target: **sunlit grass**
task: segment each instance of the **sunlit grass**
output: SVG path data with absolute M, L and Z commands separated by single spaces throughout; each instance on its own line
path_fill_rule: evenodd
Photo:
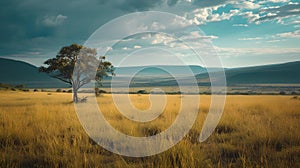
M 300 167 L 300 100 L 294 99 L 290 96 L 228 96 L 224 113 L 218 127 L 210 138 L 203 143 L 199 143 L 198 139 L 204 119 L 208 112 L 210 103 L 210 96 L 201 96 L 201 106 L 197 120 L 190 132 L 182 141 L 172 148 L 158 155 L 142 158 L 132 158 L 120 156 L 107 151 L 93 142 L 84 131 L 74 111 L 74 106 L 71 102 L 71 94 L 65 93 L 50 93 L 40 92 L 32 93 L 1 91 L 0 95 L 0 167 Z M 168 128 L 175 119 L 179 110 L 181 95 L 168 95 L 166 108 L 156 120 L 145 123 L 137 123 L 121 115 L 117 110 L 112 101 L 111 95 L 106 94 L 97 98 L 104 115 L 111 125 L 118 130 L 132 136 L 151 136 Z M 131 95 L 131 99 L 136 108 L 143 110 L 150 108 L 149 95 Z

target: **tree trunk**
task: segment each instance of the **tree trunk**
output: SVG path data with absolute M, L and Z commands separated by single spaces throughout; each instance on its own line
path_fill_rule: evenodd
M 73 101 L 74 103 L 78 103 L 78 97 L 77 93 L 78 89 L 74 88 L 73 89 Z

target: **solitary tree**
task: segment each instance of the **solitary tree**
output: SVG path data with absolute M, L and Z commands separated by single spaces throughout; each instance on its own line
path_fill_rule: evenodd
M 89 83 L 93 80 L 101 84 L 101 80 L 109 74 L 114 75 L 114 69 L 111 63 L 105 60 L 104 55 L 97 59 L 97 53 L 95 49 L 88 48 L 81 45 L 75 44 L 71 44 L 73 45 L 67 46 L 62 48 L 55 58 L 49 59 L 43 63 L 49 66 L 45 67 L 40 67 L 38 71 L 48 73 L 51 77 L 56 78 L 62 81 L 71 85 L 73 89 L 73 100 L 76 104 L 78 102 L 78 98 L 77 94 L 80 87 Z

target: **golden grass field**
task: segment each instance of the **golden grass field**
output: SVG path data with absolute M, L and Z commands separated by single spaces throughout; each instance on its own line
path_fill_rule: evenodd
M 124 157 L 112 153 L 95 144 L 87 135 L 81 125 L 74 110 L 74 106 L 71 101 L 72 95 L 68 93 L 21 92 L 0 91 L 0 167 L 283 167 L 300 167 L 300 100 L 291 96 L 228 96 L 222 119 L 214 133 L 204 143 L 199 143 L 198 139 L 204 119 L 208 112 L 210 101 L 210 96 L 201 96 L 201 106 L 197 120 L 190 132 L 182 141 L 172 148 L 158 155 L 141 158 Z M 99 105 L 110 124 L 120 131 L 132 136 L 149 136 L 154 135 L 164 130 L 175 120 L 179 107 L 181 95 L 167 95 L 168 102 L 164 113 L 154 121 L 147 123 L 138 123 L 131 121 L 119 114 L 113 104 L 111 95 L 106 94 L 98 97 Z M 148 95 L 131 95 L 132 102 L 137 108 L 146 109 L 150 106 Z

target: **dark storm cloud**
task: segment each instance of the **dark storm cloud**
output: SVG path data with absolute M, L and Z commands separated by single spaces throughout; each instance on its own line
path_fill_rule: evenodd
M 0 56 L 14 55 L 17 53 L 27 53 L 34 52 L 37 50 L 41 50 L 40 52 L 57 51 L 60 47 L 74 43 L 82 43 L 99 27 L 112 19 L 130 12 L 148 10 L 166 2 L 166 0 L 91 0 L 87 1 L 83 0 L 76 0 L 72 1 L 62 0 L 43 1 L 39 0 L 2 0 L 0 3 L 0 18 L 1 22 L 0 31 L 0 46 Z M 169 0 L 167 4 L 172 5 L 176 4 L 177 0 Z
M 195 0 L 191 2 L 193 3 L 193 4 L 201 8 L 208 7 L 216 6 L 225 4 L 229 1 L 231 0 Z
M 168 0 L 167 3 L 169 6 L 173 6 L 177 4 L 178 0 Z
M 143 11 L 148 10 L 154 7 L 163 3 L 165 1 L 163 0 L 120 0 L 115 2 L 115 6 L 123 10 L 130 11 Z
M 36 26 L 36 22 L 35 18 L 41 13 L 34 8 L 27 6 L 24 2 L 20 1 L 1 1 L 0 8 L 1 13 L 0 14 L 1 25 L 0 28 L 0 35 L 1 37 L 0 42 L 1 48 L 0 52 L 1 55 L 9 53 L 14 53 L 25 49 L 30 48 L 30 39 L 40 36 L 48 37 L 53 35 L 54 33 L 52 29 L 43 28 L 38 26 Z M 28 40 L 28 44 L 24 42 Z
M 1 22 L 0 31 L 0 46 L 1 44 L 0 52 L 0 56 L 8 57 L 9 55 L 13 56 L 17 56 L 21 53 L 31 53 L 36 51 L 43 52 L 56 51 L 64 45 L 68 45 L 71 43 L 83 43 L 88 38 L 90 34 L 103 24 L 114 18 L 123 14 L 122 10 L 108 8 L 107 6 L 100 4 L 97 0 L 85 1 L 81 0 L 69 1 L 61 1 L 57 0 L 49 1 L 29 0 L 25 1 L 21 0 L 12 0 L 14 1 L 5 0 L 0 2 L 0 18 Z
M 149 10 L 165 3 L 165 1 L 168 6 L 172 6 L 176 5 L 179 0 L 117 0 L 113 1 L 107 0 L 98 0 L 99 4 L 104 4 L 109 5 L 112 7 L 119 8 L 119 9 L 132 12 L 133 11 L 144 11 Z
M 268 8 L 261 10 L 262 12 L 267 13 L 267 15 L 259 18 L 255 21 L 260 21 L 273 20 L 282 18 L 295 15 L 299 15 L 300 13 L 300 4 L 289 4 L 276 8 Z

